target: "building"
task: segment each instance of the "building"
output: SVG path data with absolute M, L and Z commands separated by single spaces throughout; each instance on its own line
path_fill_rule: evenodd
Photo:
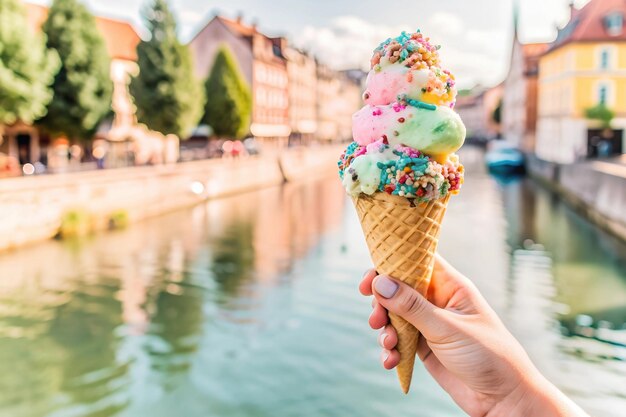
M 528 153 L 534 152 L 537 120 L 538 82 L 539 65 L 538 64 L 540 56 L 548 49 L 548 43 L 540 43 L 522 44 L 519 39 L 519 11 L 516 3 L 514 14 L 514 32 L 509 71 L 505 80 L 502 99 L 502 130 L 506 141 Z
M 350 77 L 344 72 L 338 72 L 318 62 L 317 69 L 317 94 L 318 140 L 324 142 L 345 141 L 352 138 L 352 115 L 362 106 L 361 93 L 361 86 L 358 81 Z
M 289 115 L 289 85 L 287 69 L 286 42 L 284 38 L 272 38 L 258 31 L 256 25 L 247 25 L 243 23 L 241 17 L 231 20 L 217 15 L 199 31 L 189 44 L 195 60 L 196 75 L 203 80 L 209 76 L 218 48 L 225 44 L 233 53 L 246 80 L 251 87 L 253 100 L 253 109 L 250 133 L 267 146 L 280 146 L 286 144 L 291 133 L 291 127 Z
M 478 86 L 464 94 L 460 94 L 457 98 L 455 109 L 465 124 L 467 131 L 467 137 L 468 141 L 474 141 L 479 143 L 483 143 L 489 140 L 501 137 L 501 124 L 495 120 L 494 115 L 497 108 L 501 103 L 503 92 L 503 83 L 494 87 L 488 88 Z
M 626 0 L 593 0 L 579 10 L 572 5 L 570 20 L 558 33 L 557 39 L 552 43 L 546 53 L 539 58 L 539 102 L 536 153 L 542 159 L 563 163 L 570 163 L 582 158 L 611 153 L 616 154 L 623 153 L 625 148 L 626 112 Z M 604 105 L 616 113 L 609 129 L 604 129 L 599 122 L 586 119 L 586 110 L 600 104 Z
M 314 139 L 317 132 L 317 101 L 316 97 L 317 89 L 317 68 L 315 59 L 304 52 L 292 47 L 286 48 L 287 65 L 287 69 L 289 81 L 289 116 L 291 131 L 290 144 L 305 144 L 310 142 Z
M 131 75 L 138 72 L 136 48 L 140 41 L 140 37 L 130 23 L 123 21 L 100 17 L 96 17 L 96 24 L 105 41 L 108 53 L 111 59 L 111 76 L 114 86 L 112 107 L 114 111 L 114 119 L 110 127 L 112 132 L 116 129 L 124 129 L 136 123 L 134 106 L 128 88 Z M 57 153 L 67 160 L 67 142 L 62 146 L 55 148 L 50 138 L 40 133 L 35 127 L 18 122 L 16 125 L 7 127 L 5 134 L 5 140 L 0 146 L 0 152 L 5 153 L 18 159 L 21 164 L 40 162 L 48 164 L 54 160 Z M 48 15 L 48 7 L 25 3 L 30 30 L 40 31 Z
M 336 118 L 338 126 L 338 135 L 337 140 L 344 141 L 352 140 L 352 115 L 356 112 L 363 106 L 362 95 L 363 89 L 362 84 L 363 78 L 356 78 L 352 77 L 354 71 L 345 71 L 337 73 L 339 84 L 339 95 L 337 99 L 337 105 Z

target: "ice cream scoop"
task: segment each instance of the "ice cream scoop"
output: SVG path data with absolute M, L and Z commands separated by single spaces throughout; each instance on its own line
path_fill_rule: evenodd
M 444 163 L 447 156 L 455 152 L 463 145 L 466 134 L 465 126 L 459 116 L 451 108 L 442 106 L 423 108 L 395 103 L 391 105 L 366 106 L 353 115 L 353 138 L 359 144 L 364 146 L 384 138 L 390 145 L 404 145 L 415 149 Z
M 385 105 L 395 102 L 400 97 L 416 100 L 431 104 L 453 107 L 457 93 L 455 87 L 454 77 L 447 71 L 436 68 L 430 69 L 413 69 L 404 65 L 394 64 L 383 66 L 377 66 L 375 70 L 370 71 L 366 80 L 366 89 L 363 95 L 364 103 L 371 105 Z

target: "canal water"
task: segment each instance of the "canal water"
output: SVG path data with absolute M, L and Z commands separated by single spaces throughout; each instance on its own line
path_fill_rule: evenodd
M 331 172 L 327 179 L 269 189 L 212 202 L 140 223 L 126 230 L 100 234 L 82 240 L 46 242 L 0 255 L 0 417 L 133 416 L 305 417 L 310 416 L 401 416 L 430 417 L 463 415 L 418 364 L 410 396 L 402 395 L 393 372 L 383 371 L 378 362 L 377 333 L 367 327 L 371 303 L 357 293 L 357 283 L 370 262 L 354 210 Z M 494 179 L 484 172 L 480 152 L 470 149 L 463 155 L 469 175 L 463 193 L 452 200 L 441 236 L 440 252 L 474 281 L 546 375 L 589 411 L 601 417 L 624 417 L 626 397 L 626 247 L 600 231 L 529 180 Z

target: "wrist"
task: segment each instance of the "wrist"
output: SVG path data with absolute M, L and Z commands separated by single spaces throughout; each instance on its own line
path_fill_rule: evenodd
M 519 385 L 506 397 L 493 408 L 487 417 L 590 417 L 586 413 L 568 398 L 555 386 L 546 379 L 542 374 L 535 370 L 521 377 Z

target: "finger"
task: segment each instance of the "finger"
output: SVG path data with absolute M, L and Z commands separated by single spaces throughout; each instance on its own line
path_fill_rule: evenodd
M 380 329 L 386 325 L 387 325 L 389 320 L 387 311 L 378 303 L 374 308 L 369 318 L 369 324 L 372 329 L 376 330 Z
M 384 349 L 381 355 L 381 359 L 384 369 L 390 370 L 394 368 L 398 365 L 400 358 L 399 352 L 396 350 L 390 350 Z
M 450 264 L 440 255 L 436 252 L 435 256 L 435 260 L 433 268 L 433 281 L 439 285 L 452 284 L 465 286 L 470 282 L 467 278 Z
M 363 296 L 372 296 L 372 288 L 371 290 L 373 280 L 377 275 L 375 269 L 370 269 L 365 272 L 359 285 L 359 290 Z
M 386 325 L 381 332 L 378 339 L 380 346 L 385 349 L 390 350 L 394 349 L 396 346 L 398 341 L 397 338 L 397 334 L 394 328 L 390 325 Z
M 450 326 L 446 316 L 448 312 L 433 305 L 420 294 L 412 288 L 405 284 L 394 280 L 388 276 L 380 275 L 375 278 L 373 282 L 373 288 L 374 294 L 379 304 L 387 310 L 396 314 L 403 318 L 413 325 L 428 339 L 437 339 L 443 337 L 451 332 Z
M 487 308 L 488 304 L 484 299 L 475 285 L 466 277 L 448 263 L 447 261 L 437 254 L 435 258 L 435 263 L 431 283 L 429 290 L 428 299 L 437 306 L 443 308 L 447 307 L 451 303 L 455 305 L 451 306 L 456 310 L 466 313 L 473 313 L 478 310 Z

